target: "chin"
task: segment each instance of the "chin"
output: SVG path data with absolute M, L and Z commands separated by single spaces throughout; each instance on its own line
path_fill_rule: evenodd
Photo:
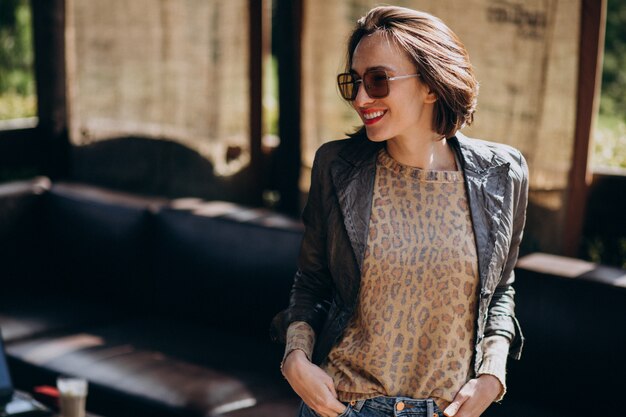
M 366 133 L 369 140 L 375 142 L 382 142 L 386 141 L 389 137 L 381 132 L 377 132 L 369 130 L 366 127 Z

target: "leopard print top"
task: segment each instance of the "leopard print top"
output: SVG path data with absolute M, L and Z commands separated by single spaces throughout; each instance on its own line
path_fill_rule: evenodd
M 350 401 L 371 398 L 379 395 L 433 398 L 442 409 L 450 403 L 459 389 L 470 379 L 477 308 L 477 293 L 479 285 L 476 248 L 462 171 L 431 171 L 400 165 L 383 148 L 378 156 L 367 247 L 363 264 L 361 287 L 358 306 L 340 342 L 332 349 L 322 368 L 333 378 L 340 401 Z

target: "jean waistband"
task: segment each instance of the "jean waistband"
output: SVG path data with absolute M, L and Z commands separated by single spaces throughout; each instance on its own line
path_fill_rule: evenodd
M 397 397 L 380 396 L 369 399 L 356 401 L 351 403 L 352 409 L 358 413 L 365 407 L 373 408 L 394 416 L 401 417 L 401 416 L 438 417 L 443 415 L 440 409 L 438 408 L 433 399 L 415 399 L 407 397 Z

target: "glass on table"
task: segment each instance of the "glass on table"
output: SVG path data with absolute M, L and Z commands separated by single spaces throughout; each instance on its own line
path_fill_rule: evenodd
M 81 378 L 65 377 L 59 377 L 57 380 L 57 387 L 59 394 L 60 416 L 63 417 L 85 417 L 85 405 L 87 393 L 87 380 Z

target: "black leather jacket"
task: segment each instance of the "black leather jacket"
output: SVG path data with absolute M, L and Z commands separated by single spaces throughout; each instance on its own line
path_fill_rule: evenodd
M 333 345 L 339 342 L 358 302 L 362 265 L 366 244 L 376 168 L 376 154 L 384 143 L 373 142 L 361 136 L 327 143 L 317 151 L 313 165 L 310 193 L 303 215 L 305 230 L 297 270 L 291 292 L 289 307 L 274 318 L 270 331 L 273 341 L 284 343 L 287 328 L 292 321 L 304 321 L 310 324 L 317 334 L 313 357 L 313 363 L 320 364 L 325 360 Z M 523 337 L 514 313 L 514 268 L 525 222 L 528 186 L 528 175 L 526 163 L 520 152 L 508 146 L 469 138 L 460 133 L 448 140 L 459 160 L 464 174 L 477 248 L 480 283 L 480 295 L 476 329 L 474 371 L 477 372 L 482 362 L 482 340 L 487 336 L 495 334 L 506 336 L 511 342 L 509 355 L 519 360 L 523 343 Z

